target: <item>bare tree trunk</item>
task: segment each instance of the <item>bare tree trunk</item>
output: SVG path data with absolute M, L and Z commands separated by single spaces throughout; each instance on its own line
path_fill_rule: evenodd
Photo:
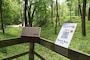
M 83 10 L 82 21 L 82 35 L 85 36 L 86 36 L 86 26 L 85 22 L 86 10 L 86 1 L 88 0 L 83 0 Z
M 23 15 L 21 10 L 21 16 L 22 26 L 24 26 L 23 21 Z
M 47 22 L 46 13 L 47 13 L 46 10 L 46 4 L 44 3 L 45 11 L 44 12 L 45 16 L 44 14 L 44 20 L 46 20 Z
M 35 6 L 32 13 L 31 18 L 33 22 L 34 15 L 37 7 L 35 4 Z
M 1 23 L 2 27 L 1 25 L 3 33 L 4 34 L 5 33 L 4 26 L 2 15 L 2 11 L 1 13 Z
M 1 3 L 1 7 L 0 5 L 1 11 L 0 10 L 1 18 L 1 27 L 4 35 L 5 31 L 4 28 L 3 18 L 2 11 L 3 13 L 2 4 L 2 0 L 0 3 Z
M 60 25 L 59 16 L 59 11 L 58 0 L 56 0 L 56 10 L 57 14 L 56 19 L 57 17 L 57 21 Z
M 24 10 L 25 22 L 25 26 L 28 26 L 27 19 L 27 8 L 28 0 L 25 0 L 25 5 Z
M 70 23 L 72 20 L 72 12 L 71 14 L 72 10 L 72 6 L 71 5 L 72 5 L 72 1 L 71 0 L 69 4 L 70 4 Z
M 90 6 L 89 4 L 88 16 L 88 20 L 90 21 Z
M 30 17 L 30 13 L 28 13 L 29 15 L 29 23 L 30 27 L 32 27 L 34 15 L 36 10 L 36 6 L 35 6 L 31 15 Z
M 32 23 L 31 14 L 31 5 L 32 1 L 30 0 L 29 1 L 30 5 L 29 5 L 28 9 L 29 7 L 28 12 L 28 16 L 29 22 L 29 26 L 32 27 Z
M 30 3 L 30 5 L 28 11 L 28 16 L 29 22 L 29 26 L 32 27 L 34 15 L 36 10 L 36 5 L 35 5 L 33 10 L 31 14 L 31 10 L 32 7 L 31 2 L 33 1 L 29 1 Z
M 55 30 L 55 34 L 57 34 L 57 23 L 59 22 L 59 18 L 58 9 L 58 0 L 56 0 L 56 10 L 57 14 L 56 15 L 56 19 Z
M 30 13 L 31 9 L 31 3 L 29 7 L 28 13 L 29 25 L 30 26 L 32 27 L 32 21 L 30 16 L 31 12 Z
M 80 2 L 80 0 L 78 0 L 78 7 L 81 17 L 82 20 L 82 12 Z

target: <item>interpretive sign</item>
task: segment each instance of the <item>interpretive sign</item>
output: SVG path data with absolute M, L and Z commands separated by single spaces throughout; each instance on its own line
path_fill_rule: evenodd
M 77 25 L 77 23 L 64 23 L 62 26 L 61 31 L 60 31 L 55 43 L 56 44 L 66 48 L 70 47 L 69 46 L 74 33 Z
M 25 36 L 34 37 L 40 37 L 40 33 L 41 29 L 40 27 L 24 27 L 22 31 L 22 32 L 21 36 Z

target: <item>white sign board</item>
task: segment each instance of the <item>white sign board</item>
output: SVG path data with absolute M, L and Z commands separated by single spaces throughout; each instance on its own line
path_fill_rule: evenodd
M 40 32 L 41 28 L 39 27 L 24 27 L 22 31 L 22 32 L 21 36 L 25 36 L 34 37 L 40 37 Z
M 77 23 L 64 23 L 62 26 L 61 31 L 60 31 L 55 43 L 56 44 L 66 48 L 70 47 L 69 46 L 74 33 L 77 25 Z

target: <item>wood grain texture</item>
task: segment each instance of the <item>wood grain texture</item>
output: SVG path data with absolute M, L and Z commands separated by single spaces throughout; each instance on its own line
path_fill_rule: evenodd
M 59 54 L 63 55 L 63 56 L 68 58 L 72 60 L 90 60 L 90 54 L 88 54 L 78 51 L 76 51 L 72 49 L 68 48 L 68 49 L 57 45 L 53 43 L 46 40 L 47 39 L 40 38 L 39 42 L 37 42 L 41 45 L 42 45 L 47 48 Z

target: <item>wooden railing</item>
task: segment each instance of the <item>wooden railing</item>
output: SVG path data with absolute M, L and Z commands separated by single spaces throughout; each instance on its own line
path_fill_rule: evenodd
M 72 49 L 69 49 L 68 47 L 68 49 L 57 45 L 53 43 L 48 41 L 45 39 L 37 37 L 27 37 L 23 36 L 19 38 L 17 38 L 4 40 L 0 41 L 0 48 L 1 48 L 14 45 L 19 44 L 26 43 L 30 43 L 30 50 L 26 52 L 22 53 L 9 57 L 1 59 L 2 60 L 11 60 L 18 57 L 28 54 L 29 54 L 29 60 L 34 60 L 34 54 L 38 56 L 41 60 L 47 60 L 44 58 L 36 52 L 34 51 L 35 43 L 39 44 L 57 53 L 64 56 L 65 57 L 66 57 L 72 60 L 90 60 L 90 54 L 87 54 L 82 52 L 76 51 Z

